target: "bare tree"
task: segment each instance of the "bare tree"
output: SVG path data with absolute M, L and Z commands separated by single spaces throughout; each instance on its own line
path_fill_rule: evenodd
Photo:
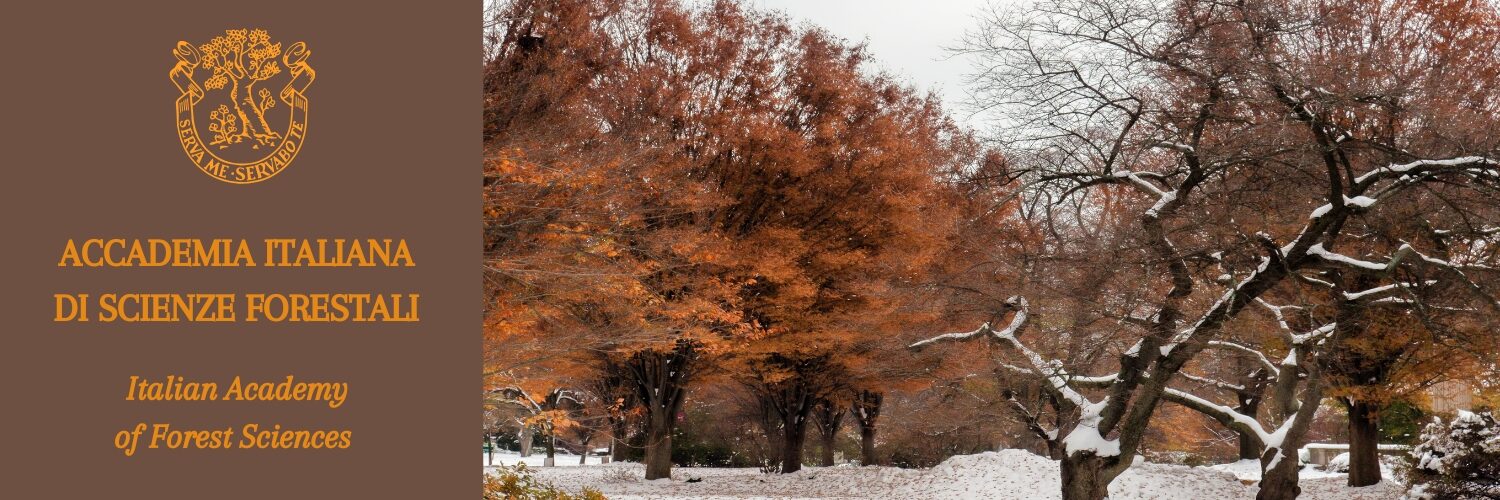
M 1117 325 L 1070 330 L 1060 321 L 1034 322 L 1030 318 L 1067 313 L 1061 307 L 1033 306 L 1022 296 L 1012 298 L 990 323 L 972 331 L 941 336 L 914 344 L 917 349 L 939 341 L 989 337 L 1022 360 L 1016 368 L 1040 378 L 1066 423 L 1049 431 L 1062 449 L 1063 498 L 1104 499 L 1109 483 L 1132 463 L 1157 404 L 1173 399 L 1221 414 L 1225 422 L 1260 441 L 1265 475 L 1260 498 L 1295 498 L 1298 441 L 1320 399 L 1319 369 L 1305 366 L 1306 379 L 1289 373 L 1278 378 L 1278 394 L 1304 385 L 1298 398 L 1279 394 L 1283 408 L 1274 426 L 1264 427 L 1256 420 L 1172 387 L 1196 356 L 1205 349 L 1226 347 L 1224 332 L 1264 295 L 1297 297 L 1329 293 L 1327 271 L 1360 270 L 1377 273 L 1369 288 L 1333 283 L 1332 292 L 1362 294 L 1403 287 L 1402 269 L 1432 269 L 1472 283 L 1473 299 L 1494 301 L 1470 275 L 1492 271 L 1493 261 L 1439 259 L 1415 242 L 1388 247 L 1366 244 L 1365 219 L 1438 190 L 1459 201 L 1436 209 L 1433 220 L 1494 220 L 1497 173 L 1494 138 L 1432 125 L 1425 113 L 1391 110 L 1463 108 L 1432 88 L 1410 88 L 1411 79 L 1357 80 L 1361 74 L 1336 70 L 1340 41 L 1367 35 L 1359 11 L 1382 6 L 1351 1 L 1337 6 L 1355 14 L 1329 17 L 1322 2 L 1156 2 L 1058 0 L 988 17 L 964 45 L 980 64 L 975 80 L 979 104 L 999 116 L 1002 139 L 1014 169 L 1014 202 L 1046 207 L 1033 211 L 1055 251 L 1066 252 L 1094 227 L 1129 233 L 1115 241 L 1110 264 L 1137 291 L 1103 299 L 1092 306 L 1102 316 L 1119 319 Z M 1026 328 L 1041 329 L 1040 342 L 1082 337 L 1105 344 L 1115 359 L 1090 363 L 1051 358 L 1019 340 Z M 1358 56 L 1396 61 L 1431 48 L 1393 42 Z M 1406 99 L 1395 109 L 1366 99 L 1370 88 Z M 1337 329 L 1336 318 L 1291 335 L 1325 335 Z M 1494 98 L 1480 95 L 1477 106 L 1493 108 Z M 1079 374 L 1112 369 L 1108 376 Z

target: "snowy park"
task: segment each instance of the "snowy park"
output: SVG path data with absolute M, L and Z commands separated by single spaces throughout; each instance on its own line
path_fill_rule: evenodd
M 766 474 L 754 468 L 676 468 L 671 479 L 642 480 L 642 464 L 625 462 L 601 464 L 595 458 L 580 467 L 577 455 L 558 454 L 556 467 L 542 467 L 543 456 L 522 457 L 513 452 L 495 454 L 495 459 L 508 466 L 525 462 L 537 478 L 574 493 L 591 486 L 612 499 L 714 499 L 747 498 L 810 499 L 842 498 L 847 499 L 889 498 L 894 499 L 1057 499 L 1058 463 L 1023 450 L 1008 450 L 954 457 L 931 469 L 907 469 L 873 466 L 810 467 L 789 475 Z M 1220 466 L 1195 467 L 1141 463 L 1129 469 L 1110 487 L 1111 498 L 1133 499 L 1194 500 L 1209 498 L 1226 500 L 1255 498 L 1254 482 L 1259 476 L 1259 464 L 1233 463 Z M 1367 487 L 1348 487 L 1345 474 L 1322 472 L 1310 466 L 1303 471 L 1303 498 L 1321 500 L 1381 500 L 1401 498 L 1405 488 L 1393 481 Z
M 485 9 L 485 242 L 484 443 L 502 450 L 486 477 L 486 498 L 682 498 L 1433 499 L 1500 498 L 1500 123 L 1500 5 L 1488 0 L 999 0 L 819 2 L 772 0 L 493 0 Z

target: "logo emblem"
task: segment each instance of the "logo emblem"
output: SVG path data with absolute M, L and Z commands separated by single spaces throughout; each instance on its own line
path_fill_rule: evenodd
M 181 93 L 176 102 L 176 123 L 177 135 L 186 154 L 201 171 L 221 181 L 237 184 L 250 184 L 271 178 L 286 168 L 301 149 L 307 126 L 308 102 L 304 93 L 316 76 L 307 61 L 311 53 L 304 42 L 296 42 L 285 49 L 262 29 L 231 29 L 199 45 L 179 41 L 172 53 L 178 61 L 168 75 Z

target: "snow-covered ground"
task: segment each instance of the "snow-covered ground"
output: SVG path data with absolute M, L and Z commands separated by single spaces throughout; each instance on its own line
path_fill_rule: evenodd
M 1260 479 L 1261 473 L 1259 460 L 1247 459 L 1229 463 L 1207 466 L 1212 469 L 1228 472 L 1234 475 L 1242 481 L 1254 482 Z M 1326 472 L 1315 466 L 1307 465 L 1299 473 L 1299 479 L 1317 479 L 1335 477 L 1344 478 L 1346 474 L 1331 472 Z
M 848 498 L 939 499 L 997 498 L 1060 499 L 1058 463 L 1022 450 L 1006 450 L 954 457 L 931 469 L 903 469 L 887 467 L 810 467 L 793 474 L 767 475 L 754 468 L 674 468 L 672 480 L 643 481 L 643 466 L 632 462 L 597 465 L 577 466 L 577 455 L 558 455 L 556 467 L 534 469 L 538 478 L 574 492 L 586 486 L 596 488 L 612 499 Z M 1234 473 L 1212 468 L 1142 463 L 1130 468 L 1111 485 L 1111 499 L 1194 500 L 1198 499 L 1233 500 L 1254 498 L 1256 487 L 1244 484 Z M 1390 500 L 1401 497 L 1402 486 L 1389 481 L 1367 488 L 1348 488 L 1342 474 L 1318 474 L 1322 477 L 1304 476 L 1302 499 Z M 520 459 L 518 455 L 496 453 L 496 459 L 510 466 Z M 542 463 L 536 456 L 525 459 L 528 465 Z

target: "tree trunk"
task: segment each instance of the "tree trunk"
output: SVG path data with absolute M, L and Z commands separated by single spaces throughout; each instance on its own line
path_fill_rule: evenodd
M 628 458 L 626 454 L 629 448 L 627 443 L 628 435 L 628 420 L 623 416 L 613 418 L 611 440 L 611 455 L 610 459 L 615 462 L 624 461 Z
M 791 473 L 800 470 L 805 439 L 806 423 L 804 416 L 793 413 L 784 420 L 781 460 L 781 473 Z
M 883 393 L 869 391 L 860 391 L 856 394 L 851 408 L 851 412 L 860 430 L 861 438 L 861 466 L 877 465 L 877 460 L 875 452 L 875 440 L 878 420 L 883 402 Z
M 817 398 L 804 373 L 799 373 L 790 379 L 767 384 L 761 397 L 766 405 L 774 409 L 780 421 L 781 438 L 780 472 L 784 474 L 798 471 L 801 467 L 807 427 L 808 422 L 817 402 Z M 796 365 L 799 371 L 806 367 L 800 361 Z
M 1238 439 L 1238 459 L 1245 460 L 1256 459 L 1258 451 L 1253 437 L 1243 432 L 1239 432 Z
M 1265 443 L 1268 447 L 1261 457 L 1262 475 L 1257 496 L 1257 500 L 1291 500 L 1300 495 L 1299 474 L 1301 467 L 1299 451 L 1305 443 L 1306 433 L 1310 427 L 1323 396 L 1323 371 L 1310 357 L 1306 349 L 1298 349 L 1294 364 L 1283 363 L 1275 389 L 1277 400 L 1275 411 L 1281 419 L 1294 419 L 1279 442 Z M 1298 380 L 1305 374 L 1304 388 L 1299 399 L 1292 399 Z
M 1378 458 L 1379 426 L 1379 416 L 1383 406 L 1375 402 L 1354 400 L 1348 405 L 1349 443 L 1350 443 L 1348 485 L 1355 487 L 1374 485 L 1382 480 Z
M 1106 463 L 1104 458 L 1089 454 L 1070 454 L 1061 461 L 1061 476 L 1062 500 L 1102 500 L 1108 497 L 1108 486 L 1113 478 L 1106 469 Z
M 626 448 L 624 451 L 625 460 L 629 460 L 633 459 L 640 460 L 644 463 L 644 454 L 647 447 L 648 433 L 645 429 L 639 429 L 625 439 Z
M 601 354 L 602 376 L 595 380 L 595 389 L 601 397 L 607 410 L 605 414 L 609 431 L 608 452 L 607 457 L 601 457 L 603 463 L 628 460 L 630 456 L 628 453 L 631 449 L 627 442 L 630 438 L 632 409 L 638 404 L 637 389 L 630 379 L 631 373 L 626 365 L 628 358 L 623 358 L 617 353 Z
M 821 433 L 820 465 L 826 467 L 830 467 L 834 465 L 834 448 L 837 435 L 836 433 Z
M 261 133 L 269 136 L 274 134 L 270 126 L 264 117 L 264 110 L 261 106 L 260 100 L 253 90 L 253 86 L 256 80 L 251 80 L 246 86 L 246 97 L 251 101 L 250 106 L 261 128 Z
M 626 452 L 627 450 L 627 444 L 624 438 L 613 440 L 611 445 L 610 456 L 610 460 L 613 462 L 619 462 L 627 460 Z
M 1243 460 L 1252 460 L 1260 458 L 1261 450 L 1256 438 L 1242 431 L 1237 431 L 1238 437 L 1238 457 Z M 1237 394 L 1239 404 L 1234 411 L 1253 418 L 1257 415 L 1260 399 L 1258 394 L 1242 394 Z
M 1263 471 L 1256 500 L 1293 500 L 1300 494 L 1299 477 L 1300 465 L 1296 449 L 1290 448 L 1285 450 L 1275 448 L 1267 450 L 1262 459 Z M 1273 467 L 1267 468 L 1273 460 L 1277 461 Z
M 243 110 L 240 104 L 238 94 L 238 79 L 231 79 L 229 84 L 231 88 L 231 93 L 230 98 L 237 116 L 240 122 L 240 133 L 236 135 L 243 139 L 252 137 L 251 126 L 247 115 Z
M 556 437 L 550 430 L 545 434 L 546 452 L 546 457 L 543 465 L 550 467 L 555 465 Z
M 685 398 L 686 386 L 696 353 L 692 344 L 680 341 L 669 351 L 642 351 L 634 354 L 624 365 L 630 381 L 637 393 L 637 402 L 646 410 L 645 479 L 649 480 L 669 478 L 672 464 L 672 437 L 678 413 Z
M 1057 440 L 1042 440 L 1046 449 L 1047 455 L 1051 460 L 1061 460 L 1065 458 L 1067 454 L 1065 446 Z
M 669 478 L 672 464 L 671 457 L 671 418 L 657 412 L 649 418 L 645 448 L 645 479 L 649 480 Z
M 846 412 L 844 408 L 837 403 L 827 400 L 822 400 L 816 405 L 813 415 L 820 439 L 820 446 L 819 465 L 829 467 L 834 465 L 834 449 L 843 418 Z
M 1372 335 L 1372 309 L 1365 304 L 1352 300 L 1341 301 L 1336 311 L 1335 322 L 1337 326 L 1332 347 L 1327 347 L 1331 357 L 1324 362 L 1339 376 L 1337 380 L 1348 388 L 1380 391 L 1388 383 L 1391 372 L 1401 357 L 1400 351 L 1373 352 L 1369 349 L 1359 348 L 1349 345 Z M 1378 402 L 1351 397 L 1339 398 L 1345 406 L 1348 418 L 1349 462 L 1348 485 L 1357 487 L 1378 484 L 1381 480 L 1378 458 L 1379 418 L 1383 405 Z M 1360 273 L 1353 277 L 1351 285 L 1345 288 L 1352 290 L 1367 290 L 1380 281 L 1377 277 L 1369 273 Z
M 872 424 L 865 426 L 861 426 L 861 465 L 877 465 L 875 450 L 876 427 Z
M 534 429 L 527 425 L 523 425 L 519 435 L 519 439 L 520 457 L 528 457 L 531 455 L 534 437 Z

